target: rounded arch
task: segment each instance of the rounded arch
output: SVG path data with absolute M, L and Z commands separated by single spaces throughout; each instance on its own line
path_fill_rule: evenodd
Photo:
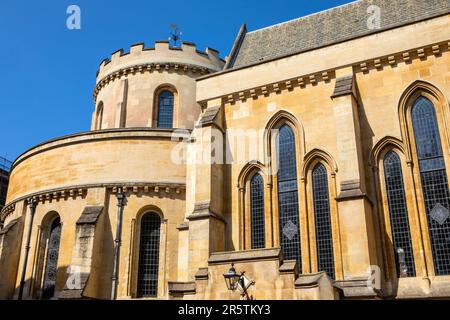
M 141 221 L 143 216 L 150 213 L 153 213 L 158 215 L 162 223 L 164 220 L 164 215 L 162 210 L 158 207 L 154 205 L 147 205 L 138 210 L 138 211 L 135 218 L 137 223 L 140 224 Z
M 100 101 L 97 105 L 96 111 L 95 114 L 95 130 L 101 130 L 102 128 L 103 119 L 104 109 L 104 105 L 103 101 Z
M 176 87 L 172 84 L 168 83 L 164 83 L 155 88 L 153 95 L 153 99 L 152 122 L 152 127 L 158 127 L 159 125 L 158 121 L 159 115 L 159 99 L 161 94 L 168 92 L 173 95 L 173 99 L 172 122 L 172 127 L 176 127 L 177 120 L 178 104 L 178 91 Z
M 41 227 L 44 231 L 47 228 L 51 227 L 51 226 L 55 220 L 59 218 L 61 221 L 61 218 L 58 212 L 54 211 L 50 211 L 44 215 L 41 222 Z
M 450 120 L 449 117 L 449 106 L 448 101 L 443 92 L 436 86 L 428 82 L 421 80 L 417 80 L 407 87 L 407 88 L 400 97 L 399 106 L 399 119 L 404 143 L 405 155 L 406 155 L 408 164 L 413 163 L 412 144 L 413 139 L 411 135 L 412 134 L 411 125 L 411 111 L 417 99 L 422 96 L 430 100 L 434 106 L 441 115 L 440 124 L 442 124 L 445 135 L 445 142 L 448 147 L 450 144 L 450 140 L 448 124 Z
M 393 149 L 397 149 L 403 154 L 405 154 L 404 146 L 402 141 L 397 138 L 390 136 L 386 136 L 377 142 L 371 151 L 369 158 L 369 165 L 373 168 L 378 168 L 378 162 L 382 157 L 385 154 L 389 151 Z
M 327 169 L 332 175 L 336 175 L 338 171 L 338 167 L 336 161 L 331 155 L 331 154 L 323 150 L 316 148 L 307 153 L 304 158 L 301 175 L 302 180 L 305 180 L 307 175 L 308 170 L 313 170 L 318 163 L 323 163 Z

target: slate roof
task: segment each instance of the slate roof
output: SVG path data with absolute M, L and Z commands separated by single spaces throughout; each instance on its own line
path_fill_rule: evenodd
M 228 66 L 237 68 L 314 49 L 389 29 L 450 13 L 450 0 L 361 0 L 341 6 L 273 26 L 250 32 L 242 32 L 235 43 L 236 51 L 230 54 L 233 59 Z M 369 29 L 367 22 L 372 14 L 368 13 L 368 8 L 372 5 L 377 5 L 381 10 L 380 29 Z

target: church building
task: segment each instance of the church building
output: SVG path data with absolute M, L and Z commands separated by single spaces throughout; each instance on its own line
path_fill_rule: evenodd
M 11 165 L 6 203 L 0 214 L 0 299 L 66 299 L 257 300 L 427 299 L 450 298 L 450 0 L 361 0 L 255 31 L 242 25 L 226 58 L 210 47 L 203 52 L 187 41 L 176 47 L 165 41 L 157 41 L 151 47 L 139 42 L 126 50 L 118 50 L 100 63 L 93 95 L 91 130 L 46 141 L 24 152 Z

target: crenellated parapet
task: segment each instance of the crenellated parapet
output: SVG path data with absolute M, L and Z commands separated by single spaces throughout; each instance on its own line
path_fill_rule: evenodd
M 96 84 L 93 95 L 96 106 L 96 111 L 93 117 L 92 129 L 102 129 L 124 127 L 153 127 L 157 112 L 153 110 L 156 106 L 155 97 L 162 88 L 169 88 L 175 94 L 174 127 L 191 128 L 200 111 L 195 99 L 196 87 L 196 79 L 223 69 L 225 61 L 221 59 L 217 50 L 208 48 L 204 51 L 198 50 L 195 44 L 184 41 L 180 47 L 171 47 L 168 41 L 157 41 L 152 48 L 146 48 L 144 43 L 133 44 L 126 53 L 123 49 L 114 52 L 111 57 L 102 61 L 98 70 Z M 103 106 L 100 115 L 98 105 Z
M 183 42 L 181 47 L 171 47 L 168 41 L 156 41 L 153 48 L 146 48 L 144 43 L 138 43 L 130 46 L 128 53 L 121 49 L 113 53 L 111 57 L 103 60 L 97 72 L 97 82 L 96 91 L 109 82 L 113 80 L 118 79 L 129 74 L 157 71 L 192 71 L 200 76 L 221 70 L 225 62 L 221 59 L 217 50 L 208 47 L 205 51 L 199 51 L 194 43 L 187 42 Z

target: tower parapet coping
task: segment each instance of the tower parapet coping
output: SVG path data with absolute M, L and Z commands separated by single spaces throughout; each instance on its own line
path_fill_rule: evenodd
M 97 73 L 97 83 L 107 76 L 124 69 L 136 66 L 148 64 L 175 64 L 196 66 L 207 69 L 210 73 L 222 70 L 225 62 L 220 56 L 218 51 L 209 47 L 204 51 L 198 50 L 196 44 L 189 42 L 182 42 L 181 47 L 171 47 L 169 41 L 156 41 L 153 47 L 147 48 L 143 42 L 137 43 L 130 46 L 127 53 L 122 49 L 115 51 L 110 58 L 105 58 L 101 63 Z

